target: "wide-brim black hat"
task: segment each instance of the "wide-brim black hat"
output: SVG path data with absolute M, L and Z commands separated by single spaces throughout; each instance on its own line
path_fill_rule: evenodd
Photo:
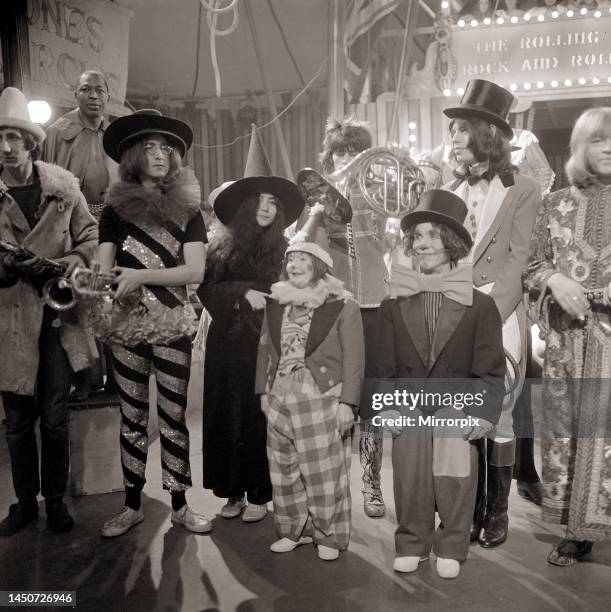
M 450 118 L 469 118 L 474 117 L 486 120 L 500 128 L 508 139 L 513 138 L 513 132 L 508 120 L 510 110 L 516 100 L 515 96 L 509 91 L 493 82 L 481 79 L 475 79 L 468 82 L 459 106 L 444 109 L 444 114 Z
M 253 125 L 244 177 L 227 186 L 216 196 L 213 206 L 217 218 L 226 226 L 230 223 L 247 197 L 259 193 L 269 193 L 277 197 L 282 202 L 284 214 L 284 226 L 287 227 L 296 221 L 304 208 L 305 204 L 295 183 L 285 178 L 272 175 L 271 166 L 257 130 Z
M 106 154 L 120 164 L 122 152 L 132 143 L 150 134 L 160 134 L 166 137 L 171 145 L 177 148 L 183 158 L 193 142 L 193 133 L 189 125 L 177 119 L 164 116 L 158 111 L 154 109 L 142 109 L 130 115 L 122 117 L 112 122 L 105 131 L 103 139 L 103 144 Z
M 467 215 L 467 206 L 462 199 L 450 191 L 439 189 L 432 189 L 422 193 L 417 206 L 401 219 L 401 228 L 405 233 L 408 227 L 426 222 L 443 224 L 448 226 L 452 229 L 465 241 L 470 249 L 474 243 L 468 231 L 464 226 L 464 221 Z

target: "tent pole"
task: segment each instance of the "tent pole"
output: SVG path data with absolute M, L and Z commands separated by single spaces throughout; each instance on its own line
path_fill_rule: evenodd
M 249 6 L 249 2 L 244 2 L 243 5 L 247 18 L 252 36 L 255 53 L 263 82 L 268 102 L 270 113 L 270 118 L 274 118 L 277 114 L 276 106 L 269 78 L 262 57 L 259 40 L 254 19 Z M 281 125 L 279 118 L 272 123 L 276 134 L 280 155 L 283 162 L 285 176 L 294 181 L 294 176 Z
M 344 116 L 344 67 L 345 63 L 343 42 L 345 26 L 345 0 L 332 0 L 329 4 L 329 56 L 330 60 L 329 69 L 329 87 L 328 114 L 333 117 L 340 118 Z

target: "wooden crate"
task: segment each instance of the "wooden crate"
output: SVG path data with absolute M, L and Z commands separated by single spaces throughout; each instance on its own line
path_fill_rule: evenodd
M 70 403 L 70 491 L 73 496 L 107 493 L 124 490 L 120 457 L 119 434 L 121 417 L 118 396 L 102 393 L 93 393 L 86 401 Z

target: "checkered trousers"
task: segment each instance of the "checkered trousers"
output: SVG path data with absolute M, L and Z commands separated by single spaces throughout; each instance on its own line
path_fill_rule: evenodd
M 262 406 L 268 422 L 267 446 L 273 494 L 275 524 L 279 535 L 296 541 L 303 536 L 312 536 L 315 543 L 343 550 L 347 548 L 349 540 L 351 503 L 349 481 L 351 450 L 351 435 L 342 439 L 338 430 L 337 415 L 338 401 L 337 386 L 332 393 L 322 395 L 308 370 L 300 369 L 300 383 L 278 375 L 269 396 L 262 397 Z

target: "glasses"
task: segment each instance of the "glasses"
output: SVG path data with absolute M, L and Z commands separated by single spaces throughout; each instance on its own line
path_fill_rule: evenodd
M 85 86 L 78 87 L 77 93 L 81 95 L 90 95 L 93 91 L 99 97 L 103 97 L 107 95 L 108 91 L 104 88 L 99 86 L 95 87 Z
M 155 142 L 149 141 L 144 144 L 144 149 L 146 153 L 153 154 L 157 153 L 159 151 L 164 155 L 169 157 L 172 153 L 174 149 L 170 146 L 166 144 L 159 144 Z

